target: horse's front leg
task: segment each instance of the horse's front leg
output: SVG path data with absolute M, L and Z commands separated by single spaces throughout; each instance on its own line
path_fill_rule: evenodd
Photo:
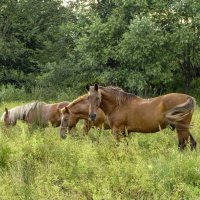
M 88 120 L 84 120 L 84 125 L 83 129 L 85 134 L 89 134 L 88 133 L 91 127 L 91 122 Z
M 123 126 L 119 127 L 115 127 L 115 125 L 112 129 L 112 131 L 114 138 L 118 141 L 116 142 L 120 142 L 121 137 L 122 137 L 125 132 L 125 128 Z

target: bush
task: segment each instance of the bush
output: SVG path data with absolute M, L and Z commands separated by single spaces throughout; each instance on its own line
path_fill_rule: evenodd
M 24 88 L 19 89 L 14 86 L 9 84 L 10 85 L 2 85 L 0 88 L 0 102 L 7 102 L 5 101 L 9 102 L 12 101 L 27 100 L 28 98 L 28 97 L 27 93 L 26 93 Z
M 17 88 L 13 85 L 4 85 L 0 87 L 0 103 L 7 102 L 20 101 L 22 102 L 27 101 L 31 101 L 35 100 L 48 102 L 69 101 L 70 101 L 77 97 L 76 93 L 77 92 L 70 88 L 61 89 L 51 88 L 47 88 L 39 86 L 33 87 L 29 93 L 24 90 L 26 89 L 22 88 Z

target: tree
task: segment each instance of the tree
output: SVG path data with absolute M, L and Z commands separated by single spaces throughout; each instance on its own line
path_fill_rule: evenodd
M 122 87 L 126 90 L 144 95 L 154 95 L 169 91 L 189 91 L 191 85 L 198 85 L 200 73 L 199 57 L 200 43 L 199 30 L 200 24 L 200 2 L 196 0 L 171 1 L 159 0 L 151 1 L 129 0 L 123 0 L 107 1 L 103 0 L 93 1 L 79 0 L 68 3 L 66 7 L 62 6 L 60 1 L 56 0 L 47 0 L 43 1 L 37 0 L 22 0 L 18 1 L 10 0 L 1 2 L 0 29 L 0 83 L 6 84 L 11 83 L 21 87 L 31 88 L 36 83 L 45 89 L 47 85 L 51 87 L 51 91 L 56 92 L 70 88 L 76 91 L 81 91 L 87 83 L 92 83 L 97 82 L 104 85 L 117 85 Z
M 64 54 L 54 54 L 55 51 L 61 52 L 65 47 L 66 42 L 64 46 L 58 42 L 64 40 L 60 28 L 63 23 L 65 23 L 67 9 L 61 5 L 61 1 L 44 0 L 46 1 L 34 0 L 22 0 L 18 1 L 12 0 L 1 2 L 0 31 L 1 40 L 0 43 L 0 70 L 1 78 L 0 82 L 4 84 L 10 83 L 20 87 L 24 85 L 28 88 L 35 83 L 35 76 L 40 73 L 43 65 L 47 62 L 59 60 Z

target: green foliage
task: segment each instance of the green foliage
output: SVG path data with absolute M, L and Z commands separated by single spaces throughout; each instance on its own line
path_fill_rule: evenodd
M 86 136 L 82 135 L 81 124 L 77 128 L 77 136 L 69 135 L 66 140 L 59 139 L 59 130 L 55 128 L 50 127 L 44 130 L 36 130 L 32 133 L 29 132 L 26 124 L 18 122 L 16 126 L 6 130 L 2 125 L 0 128 L 0 199 L 9 199 L 13 197 L 16 199 L 175 199 L 198 199 L 200 192 L 200 186 L 199 147 L 192 153 L 188 148 L 183 152 L 178 151 L 177 146 L 177 135 L 169 129 L 165 129 L 157 134 L 144 134 L 138 133 L 132 134 L 126 139 L 121 141 L 118 146 L 109 131 L 100 132 L 94 129 Z M 200 127 L 199 118 L 199 107 L 194 116 L 193 121 L 194 125 L 191 131 L 198 143 L 200 141 L 199 132 Z M 9 107 L 15 106 L 19 104 L 14 102 L 6 105 Z M 4 106 L 0 106 L 0 112 L 4 110 Z
M 17 101 L 23 101 L 21 102 L 28 101 L 41 101 L 52 102 L 52 100 L 53 99 L 54 100 L 53 102 L 66 101 L 71 101 L 77 97 L 77 93 L 74 92 L 73 88 L 67 88 L 65 91 L 57 90 L 51 85 L 51 87 L 43 86 L 38 86 L 31 88 L 31 90 L 29 93 L 23 88 L 20 89 L 13 86 L 14 85 L 10 85 L 4 86 L 3 84 L 0 88 L 0 104 L 8 102 Z
M 24 88 L 20 89 L 15 88 L 14 86 L 10 85 L 4 86 L 4 85 L 0 87 L 0 102 L 13 101 L 18 101 L 23 99 L 23 97 L 25 101 L 26 100 L 25 96 L 27 96 L 26 92 L 25 92 Z
M 126 75 L 127 80 L 127 84 L 130 88 L 134 88 L 137 90 L 143 90 L 149 86 L 155 87 L 159 87 L 159 85 L 168 83 L 171 79 L 172 75 L 172 70 L 169 65 L 166 69 L 167 63 L 167 56 L 166 58 L 167 53 L 164 47 L 165 39 L 162 34 L 161 27 L 157 26 L 152 20 L 151 17 L 138 17 L 132 21 L 129 28 L 129 32 L 125 33 L 121 42 L 119 45 L 119 58 L 125 69 L 129 71 L 128 77 Z
M 53 1 L 49 0 L 44 2 L 44 1 L 33 0 L 33 1 L 22 0 L 20 1 L 5 1 L 1 3 L 0 32 L 1 39 L 0 44 L 1 51 L 0 56 L 0 75 L 0 82 L 4 84 L 12 83 L 21 88 L 24 84 L 28 89 L 30 85 L 34 87 L 35 81 L 32 76 L 36 76 L 41 70 L 41 66 L 45 63 L 53 60 L 60 59 L 61 55 L 53 54 L 54 50 L 60 48 L 60 52 L 63 47 L 58 40 L 62 34 L 59 28 L 65 20 L 65 14 L 66 10 L 61 6 L 59 1 Z M 13 74 L 19 74 L 16 76 Z M 21 80 L 21 75 L 23 76 Z
M 11 84 L 18 88 L 24 88 L 28 92 L 41 99 L 57 99 L 69 96 L 63 93 L 73 93 L 72 97 L 82 93 L 86 84 L 97 82 L 103 85 L 118 85 L 127 91 L 136 93 L 145 96 L 152 96 L 171 91 L 190 93 L 196 93 L 192 86 L 194 81 L 200 77 L 199 61 L 200 4 L 198 0 L 172 1 L 159 0 L 152 1 L 126 0 L 107 1 L 103 0 L 86 2 L 82 0 L 70 2 L 64 7 L 59 0 L 49 0 L 45 1 L 35 0 L 26 0 L 14 1 L 1 1 L 0 6 L 1 11 L 0 22 L 0 84 Z
M 0 168 L 1 170 L 6 167 L 8 167 L 8 165 L 10 157 L 10 151 L 11 153 L 10 147 L 9 147 L 4 144 L 3 143 L 1 147 L 0 145 Z

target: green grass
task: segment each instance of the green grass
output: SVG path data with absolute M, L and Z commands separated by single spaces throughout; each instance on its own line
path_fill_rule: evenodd
M 166 129 L 155 134 L 131 134 L 129 138 L 123 141 L 117 146 L 109 130 L 101 133 L 94 129 L 90 131 L 89 135 L 83 136 L 81 129 L 82 125 L 79 124 L 77 130 L 78 135 L 72 136 L 68 136 L 66 140 L 59 139 L 59 129 L 50 127 L 43 130 L 37 129 L 31 135 L 26 124 L 18 122 L 16 126 L 6 130 L 1 123 L 0 130 L 0 200 L 16 199 L 70 199 L 74 200 L 81 199 L 103 199 L 107 200 L 112 199 L 171 199 L 200 199 L 200 151 L 197 145 L 197 150 L 192 152 L 188 148 L 183 152 L 179 152 L 177 148 L 177 134 L 169 129 Z M 195 112 L 193 119 L 193 126 L 191 130 L 199 146 L 200 143 L 200 109 L 198 108 Z M 17 102 L 7 104 L 8 108 L 21 104 Z M 5 109 L 3 104 L 0 108 L 0 114 Z

